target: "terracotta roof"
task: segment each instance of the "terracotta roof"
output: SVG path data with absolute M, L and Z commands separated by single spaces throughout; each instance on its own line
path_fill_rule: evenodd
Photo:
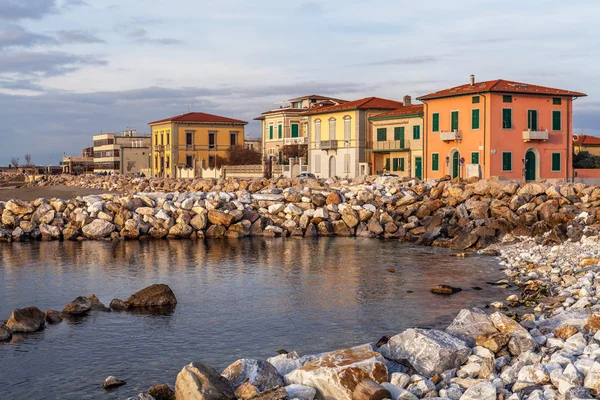
M 396 109 L 403 106 L 402 102 L 375 97 L 369 97 L 352 101 L 332 106 L 318 107 L 314 107 L 302 114 L 307 115 L 311 115 L 324 113 L 335 112 L 358 109 L 360 110 L 367 109 L 390 109 L 388 110 Z
M 423 113 L 424 105 L 420 104 L 415 105 L 404 106 L 397 109 L 380 114 L 370 118 L 372 120 L 383 118 L 387 118 L 400 117 L 408 115 L 412 115 L 416 114 Z
M 287 100 L 291 102 L 296 101 L 307 99 L 326 100 L 332 100 L 338 103 L 343 103 L 348 101 L 340 99 L 339 99 L 331 97 L 319 95 L 306 95 L 308 96 L 303 96 Z
M 574 141 L 575 146 L 576 145 L 580 145 L 584 146 L 589 145 L 595 146 L 600 145 L 600 137 L 599 137 L 587 135 L 580 134 L 582 135 L 576 135 L 578 139 Z
M 457 96 L 482 92 L 518 93 L 532 94 L 554 96 L 560 96 L 579 97 L 588 96 L 584 93 L 571 91 L 517 82 L 500 79 L 491 81 L 477 82 L 473 85 L 467 84 L 421 96 L 416 99 L 421 100 L 426 100 L 447 97 Z
M 169 118 L 163 119 L 148 123 L 149 125 L 164 122 L 185 122 L 208 123 L 218 123 L 241 124 L 247 124 L 248 122 L 244 121 L 210 114 L 199 112 L 191 112 L 188 113 Z

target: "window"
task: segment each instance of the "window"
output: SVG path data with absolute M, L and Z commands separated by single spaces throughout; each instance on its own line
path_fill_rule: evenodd
M 502 171 L 508 172 L 512 171 L 512 152 L 502 152 Z
M 344 139 L 349 145 L 351 138 L 351 118 L 350 116 L 346 116 L 345 118 L 344 116 Z
M 478 96 L 473 96 L 472 99 L 472 103 L 475 104 L 481 103 L 480 102 L 480 97 Z
M 273 138 L 273 133 L 274 129 L 273 125 L 270 125 L 269 128 L 269 139 L 272 140 Z
M 237 144 L 237 132 L 230 132 L 230 146 L 236 146 Z
M 472 125 L 471 129 L 476 130 L 480 128 L 480 110 L 478 109 L 473 109 L 472 112 Z
M 168 155 L 166 158 L 166 163 L 161 157 L 161 163 L 164 163 L 166 169 L 170 168 L 169 167 L 170 158 Z
M 400 164 L 399 160 L 401 159 L 397 158 L 394 158 L 393 161 L 392 166 L 393 164 L 393 171 L 398 171 L 399 169 L 399 162 Z
M 414 127 L 413 125 L 413 139 L 415 140 L 419 140 L 420 138 L 420 127 L 419 125 L 415 125 Z
M 502 128 L 505 129 L 512 129 L 512 109 L 503 109 L 502 112 Z
M 390 158 L 387 158 L 385 161 L 385 163 L 384 170 L 389 171 L 390 169 Z
M 552 153 L 552 170 L 553 172 L 557 172 L 561 171 L 561 154 L 559 153 Z
M 503 95 L 503 102 L 508 103 L 512 103 L 512 96 L 510 95 Z
M 552 111 L 552 130 L 555 131 L 561 131 L 562 129 L 561 116 L 561 111 L 555 110 L 556 111 Z
M 193 156 L 191 155 L 186 155 L 186 168 L 190 168 L 193 167 Z
M 167 130 L 166 133 L 166 145 L 169 146 L 170 142 L 170 130 Z
M 400 171 L 404 171 L 404 158 L 400 158 L 399 165 L 399 169 Z
M 159 144 L 158 139 L 158 132 L 156 132 L 155 135 L 155 145 L 158 145 Z M 95 146 L 95 143 L 94 144 Z
M 479 164 L 479 152 L 472 152 L 471 155 L 471 164 Z
M 459 121 L 459 112 L 457 111 L 452 111 L 451 114 L 451 130 L 454 131 L 458 131 Z
M 293 138 L 297 138 L 299 135 L 299 125 L 297 124 L 291 124 L 291 137 Z
M 315 158 L 315 173 L 320 173 L 321 171 L 320 167 L 321 165 L 321 157 L 320 155 L 316 155 Z
M 330 118 L 329 123 L 329 140 L 334 140 L 335 138 L 336 125 L 336 121 L 335 118 Z
M 215 149 L 215 133 L 213 132 L 209 132 L 209 149 Z
M 191 146 L 193 143 L 193 132 L 189 131 L 186 131 L 186 146 Z
M 161 145 L 164 145 L 164 132 L 161 131 Z
M 387 128 L 378 128 L 377 131 L 377 141 L 386 141 L 387 139 Z
M 537 110 L 528 110 L 528 129 L 532 131 L 537 131 L 538 129 L 538 125 Z
M 350 154 L 345 154 L 344 157 L 344 173 L 350 173 Z
M 432 156 L 432 171 L 438 171 L 439 169 L 439 154 L 437 153 L 433 153 Z
M 404 140 L 405 128 L 403 127 L 395 127 L 394 130 L 394 139 L 395 141 L 399 141 L 398 147 L 400 148 L 404 148 Z
M 433 113 L 432 116 L 432 131 L 435 132 L 439 132 L 439 113 Z
M 316 142 L 320 142 L 321 140 L 321 122 L 319 119 L 315 121 L 315 140 Z
M 562 99 L 560 98 L 553 98 L 552 101 L 553 105 L 561 105 L 562 103 Z
M 278 139 L 281 139 L 282 137 L 282 126 L 280 123 L 278 126 Z

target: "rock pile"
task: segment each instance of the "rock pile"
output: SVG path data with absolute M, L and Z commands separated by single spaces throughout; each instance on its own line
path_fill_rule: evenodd
M 508 233 L 541 237 L 545 243 L 559 243 L 569 238 L 577 240 L 585 233 L 589 235 L 600 231 L 600 188 L 579 184 L 517 183 L 500 179 L 469 182 L 403 180 L 398 178 L 377 178 L 371 181 L 346 182 L 286 179 L 244 181 L 231 179 L 223 180 L 170 181 L 111 177 L 59 177 L 49 179 L 82 179 L 84 183 L 99 182 L 131 185 L 135 193 L 125 195 L 107 194 L 100 196 L 86 196 L 68 200 L 39 199 L 30 203 L 16 200 L 0 203 L 0 240 L 74 240 L 170 238 L 176 239 L 237 238 L 248 236 L 305 236 L 336 236 L 381 237 L 460 249 L 485 248 Z M 151 192 L 165 188 L 176 192 Z

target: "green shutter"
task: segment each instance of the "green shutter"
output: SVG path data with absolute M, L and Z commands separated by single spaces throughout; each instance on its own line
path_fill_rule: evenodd
M 439 169 L 439 154 L 435 153 L 437 154 L 432 154 L 432 171 L 438 171 Z
M 389 171 L 390 167 L 390 160 L 388 157 L 386 160 L 384 169 L 387 171 Z
M 480 127 L 479 120 L 480 110 L 478 109 L 473 109 L 472 112 L 472 129 L 479 129 Z
M 512 109 L 503 109 L 502 112 L 502 128 L 505 129 L 512 129 Z
M 291 137 L 294 138 L 298 137 L 299 135 L 299 125 L 297 124 L 292 124 L 291 127 Z
M 282 137 L 282 125 L 278 125 L 278 138 L 281 139 Z
M 479 164 L 479 152 L 472 152 L 471 155 L 471 164 Z
M 473 96 L 472 99 L 472 103 L 475 104 L 481 103 L 480 102 L 480 97 L 478 96 Z
M 377 131 L 377 140 L 380 141 L 386 141 L 387 139 L 387 128 L 378 128 Z
M 562 129 L 561 116 L 561 111 L 552 111 L 552 130 L 555 131 L 561 131 Z
M 399 159 L 395 158 L 393 160 L 393 171 L 397 171 L 399 166 Z
M 453 131 L 457 131 L 459 126 L 459 112 L 457 111 L 452 111 L 451 116 L 451 130 Z
M 401 158 L 399 159 L 400 171 L 404 171 L 404 158 Z
M 562 103 L 562 99 L 560 98 L 553 98 L 553 105 L 561 105 Z
M 508 152 L 503 152 L 502 155 L 502 170 L 505 171 L 512 171 L 512 153 Z
M 404 148 L 404 136 L 405 128 L 403 127 L 395 127 L 394 130 L 394 140 L 400 142 L 398 147 L 400 148 Z
M 432 131 L 435 132 L 439 132 L 439 113 L 434 113 L 432 116 Z
M 552 153 L 552 171 L 556 172 L 561 170 L 561 154 L 559 153 Z
M 504 95 L 503 98 L 503 102 L 510 103 L 512 103 L 512 96 L 510 95 Z
M 420 126 L 416 125 L 417 126 L 413 126 L 413 139 L 415 140 L 419 140 L 420 138 Z
M 269 139 L 271 139 L 272 141 L 273 137 L 273 133 L 274 129 L 273 125 L 270 125 L 269 128 Z

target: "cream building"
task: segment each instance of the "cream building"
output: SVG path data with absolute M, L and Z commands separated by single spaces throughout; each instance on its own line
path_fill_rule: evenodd
M 150 145 L 151 139 L 149 135 L 137 135 L 136 130 L 127 130 L 122 132 L 120 136 L 115 133 L 108 133 L 93 136 L 93 142 L 94 172 L 97 173 L 136 174 L 134 173 L 148 172 L 150 167 L 150 158 L 151 152 Z

